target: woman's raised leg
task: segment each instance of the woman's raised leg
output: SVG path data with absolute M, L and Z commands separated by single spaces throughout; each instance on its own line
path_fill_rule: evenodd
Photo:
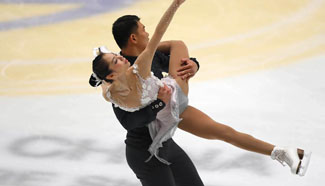
M 200 137 L 208 139 L 215 139 L 222 140 L 243 149 L 254 152 L 266 155 L 271 156 L 272 159 L 277 160 L 282 164 L 285 162 L 290 168 L 292 173 L 297 175 L 304 176 L 308 168 L 311 156 L 311 152 L 302 150 L 298 148 L 284 147 L 276 147 L 273 145 L 255 138 L 247 134 L 239 132 L 230 127 L 226 125 L 221 124 L 213 120 L 208 116 L 199 110 L 193 107 L 189 106 L 185 110 L 180 117 L 184 119 L 180 122 L 178 127 L 185 131 L 186 131 Z
M 270 156 L 274 147 L 274 145 L 268 143 L 255 138 L 250 135 L 243 133 L 239 132 L 228 126 L 217 122 L 212 119 L 204 113 L 194 107 L 188 106 L 185 110 L 180 117 L 183 118 L 178 127 L 183 130 L 193 134 L 200 137 L 208 139 L 215 139 L 222 140 L 243 149 L 254 152 Z
M 180 76 L 177 76 L 177 70 L 181 67 L 182 61 L 181 63 L 181 59 L 185 58 L 189 58 L 189 55 L 187 47 L 184 42 L 180 41 L 173 41 L 170 48 L 170 52 L 169 71 L 169 75 L 171 75 L 176 81 L 181 88 L 185 95 L 188 95 L 188 89 L 189 89 L 187 80 L 182 80 Z

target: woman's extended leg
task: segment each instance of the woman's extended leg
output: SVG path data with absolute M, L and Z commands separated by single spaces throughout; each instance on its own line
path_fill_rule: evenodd
M 171 45 L 170 52 L 169 72 L 169 76 L 170 74 L 176 81 L 181 88 L 185 95 L 188 95 L 188 81 L 186 80 L 182 80 L 180 76 L 177 76 L 177 71 L 181 66 L 181 59 L 185 58 L 189 58 L 189 55 L 188 50 L 184 42 L 180 41 L 173 41 Z
M 215 139 L 222 140 L 226 142 L 234 145 L 240 148 L 251 151 L 267 155 L 271 155 L 272 150 L 274 149 L 274 145 L 265 142 L 257 139 L 247 134 L 239 132 L 228 126 L 217 122 L 212 119 L 204 113 L 194 107 L 188 106 L 185 110 L 180 117 L 183 118 L 178 127 L 185 131 L 186 131 L 200 137 L 208 139 Z
M 311 156 L 311 152 L 305 151 L 301 149 L 288 147 L 285 148 L 281 147 L 276 147 L 273 145 L 255 138 L 247 134 L 239 132 L 228 126 L 219 123 L 213 120 L 208 116 L 199 110 L 193 107 L 189 106 L 185 110 L 180 117 L 184 119 L 180 122 L 178 127 L 185 131 L 186 131 L 200 137 L 208 139 L 215 139 L 222 140 L 243 149 L 262 154 L 269 155 L 272 159 L 277 160 L 283 164 L 285 162 L 290 168 L 292 173 L 297 175 L 304 176 L 308 168 Z

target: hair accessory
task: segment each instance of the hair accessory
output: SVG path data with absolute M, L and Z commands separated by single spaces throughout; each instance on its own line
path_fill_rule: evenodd
M 102 84 L 103 80 L 98 77 L 96 73 L 93 72 L 91 76 L 89 81 L 90 85 L 96 87 Z M 99 55 L 103 53 L 112 53 L 112 52 L 108 50 L 105 46 L 99 46 L 101 47 L 93 48 L 93 54 L 95 58 Z
M 94 57 L 97 57 L 99 54 L 104 53 L 112 53 L 112 52 L 108 50 L 106 46 L 101 46 L 99 47 L 93 48 L 93 53 Z
M 95 84 L 96 87 L 100 85 L 102 82 L 102 80 L 95 74 L 97 73 L 92 73 L 92 77 L 95 79 L 96 85 Z

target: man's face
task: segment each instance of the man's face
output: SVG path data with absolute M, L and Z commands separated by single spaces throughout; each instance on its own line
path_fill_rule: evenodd
M 149 34 L 146 32 L 145 27 L 140 21 L 137 22 L 138 26 L 137 30 L 134 34 L 136 35 L 137 43 L 137 47 L 142 50 L 144 50 L 146 47 L 148 43 L 149 39 Z

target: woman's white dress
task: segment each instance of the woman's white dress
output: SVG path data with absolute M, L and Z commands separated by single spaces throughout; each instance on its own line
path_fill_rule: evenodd
M 163 146 L 163 143 L 172 137 L 181 119 L 179 115 L 184 111 L 188 104 L 188 98 L 183 92 L 177 83 L 173 78 L 169 76 L 161 79 L 161 80 L 156 77 L 151 72 L 151 76 L 145 79 L 141 77 L 138 71 L 138 67 L 135 63 L 133 66 L 133 73 L 138 77 L 140 82 L 139 89 L 141 96 L 141 105 L 138 107 L 129 108 L 129 107 L 118 104 L 119 101 L 112 99 L 110 92 L 106 90 L 106 97 L 117 107 L 129 112 L 133 112 L 141 109 L 147 106 L 157 99 L 159 88 L 165 84 L 172 89 L 172 93 L 170 101 L 161 111 L 159 111 L 155 120 L 148 124 L 149 133 L 153 141 L 148 150 L 152 155 L 145 161 L 148 161 L 154 156 L 160 161 L 166 164 L 170 164 L 169 162 L 163 159 L 158 156 L 159 152 L 159 148 Z

